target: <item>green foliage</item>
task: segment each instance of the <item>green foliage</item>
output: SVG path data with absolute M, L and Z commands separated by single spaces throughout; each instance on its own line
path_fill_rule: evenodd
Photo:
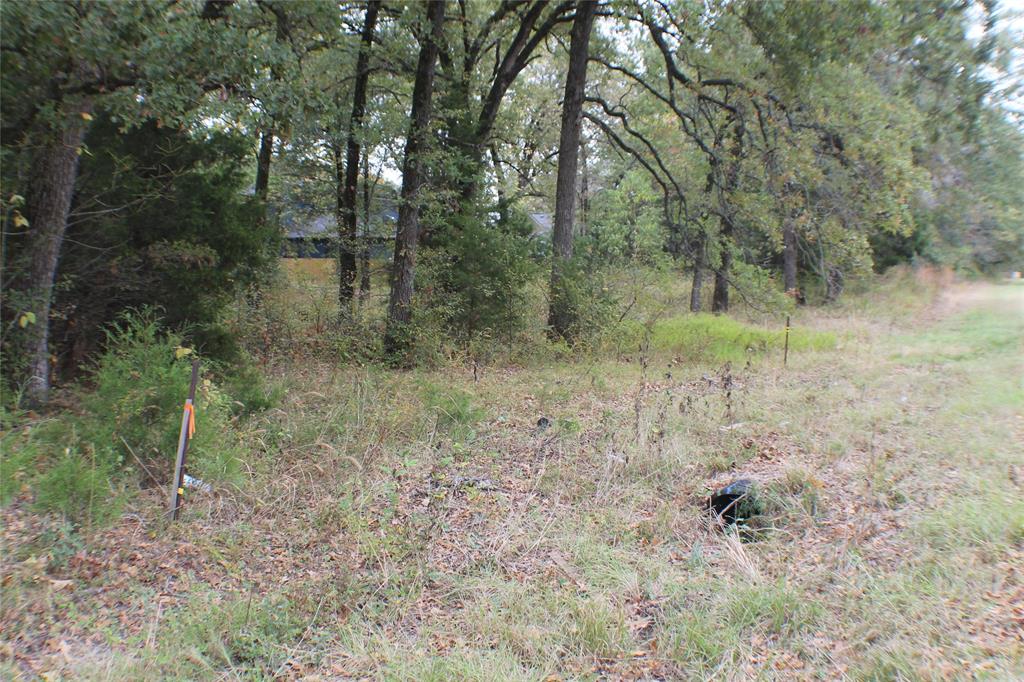
M 651 349 L 670 353 L 688 361 L 701 361 L 742 363 L 754 356 L 762 355 L 772 350 L 777 351 L 782 349 L 784 342 L 784 332 L 781 324 L 777 329 L 769 330 L 751 325 L 726 316 L 707 314 L 695 314 L 670 318 L 656 323 L 651 332 Z M 819 351 L 834 347 L 836 342 L 835 335 L 801 329 L 797 327 L 791 330 L 789 342 L 790 351 Z
M 1024 202 L 1024 132 L 994 112 L 986 112 L 976 121 L 974 137 L 966 144 L 956 139 L 939 141 L 931 144 L 923 162 L 933 175 L 932 187 L 913 205 L 917 222 L 925 226 L 914 243 L 903 249 L 911 255 L 933 263 L 951 266 L 961 271 L 993 273 L 999 270 L 1019 270 L 1024 268 L 1024 221 L 1020 207 Z
M 0 504 L 5 504 L 26 485 L 33 474 L 33 466 L 41 457 L 41 445 L 29 429 L 17 428 L 17 422 L 23 419 L 23 415 L 10 413 L 5 407 L 1 411 L 3 429 L 0 435 L 0 495 Z
M 574 246 L 574 251 L 595 264 L 607 264 L 617 262 L 651 262 L 666 246 L 658 191 L 649 177 L 640 171 L 632 170 L 626 174 L 621 182 L 594 197 L 586 233 L 576 238 Z
M 783 582 L 765 585 L 756 585 L 728 583 L 724 581 L 712 585 L 713 603 L 706 608 L 672 608 L 666 619 L 666 635 L 665 648 L 669 656 L 696 673 L 701 672 L 705 676 L 726 662 L 724 658 L 745 639 L 752 628 L 777 636 L 788 635 L 809 627 L 821 616 L 816 607 Z
M 34 493 L 38 507 L 59 512 L 75 522 L 99 523 L 113 518 L 132 481 L 164 484 L 170 480 L 189 379 L 192 354 L 182 347 L 180 335 L 162 333 L 152 313 L 126 313 L 108 331 L 107 351 L 97 360 L 88 385 L 76 389 L 78 411 L 22 429 L 19 457 L 5 461 L 3 477 L 5 496 L 26 484 Z M 229 480 L 238 474 L 242 446 L 230 418 L 230 400 L 208 380 L 201 380 L 196 399 L 197 430 L 189 448 L 189 472 L 208 481 Z
M 258 368 L 250 362 L 244 362 L 239 365 L 228 369 L 226 375 L 221 383 L 225 392 L 231 399 L 231 409 L 235 414 L 250 415 L 265 411 L 279 404 L 284 394 L 284 389 L 281 385 L 268 382 Z
M 125 131 L 111 116 L 98 116 L 87 139 L 91 154 L 83 160 L 78 193 L 82 212 L 103 205 L 120 207 L 118 211 L 95 211 L 70 227 L 63 257 L 56 304 L 63 320 L 54 326 L 57 336 L 66 339 L 64 350 L 74 345 L 79 355 L 102 344 L 101 328 L 124 310 L 145 305 L 159 307 L 166 324 L 171 327 L 188 326 L 188 337 L 209 356 L 236 359 L 236 344 L 220 323 L 225 307 L 260 278 L 276 257 L 276 228 L 261 218 L 261 208 L 244 195 L 248 142 L 240 136 L 211 130 L 193 132 L 170 129 L 151 121 Z M 107 255 L 100 262 L 95 258 L 96 248 L 103 248 Z
M 993 489 L 973 497 L 959 500 L 938 510 L 929 511 L 917 524 L 915 532 L 932 546 L 943 551 L 954 551 L 964 547 L 998 547 L 1018 545 L 1024 538 L 1024 502 L 1017 496 L 1005 490 L 998 490 L 999 486 L 1009 486 L 1013 483 L 999 482 L 990 484 Z
M 115 465 L 107 458 L 87 457 L 69 447 L 34 481 L 35 504 L 39 509 L 61 513 L 64 518 L 89 525 L 105 523 L 115 518 L 120 512 L 123 501 L 122 492 L 114 481 Z
M 437 248 L 425 255 L 423 272 L 418 287 L 422 293 L 421 300 L 435 311 L 448 329 L 463 339 L 471 339 L 475 336 L 505 337 L 518 331 L 523 322 L 525 289 L 538 271 L 538 264 L 531 257 L 531 244 L 528 238 L 528 228 L 521 215 L 505 224 L 497 223 L 475 214 L 457 216 L 438 238 Z
M 559 277 L 550 294 L 553 300 L 552 307 L 559 307 L 566 312 L 571 322 L 564 339 L 572 346 L 580 345 L 585 346 L 596 341 L 600 334 L 606 330 L 613 321 L 617 310 L 618 301 L 605 273 L 595 267 L 586 255 L 577 255 L 569 261 L 559 263 Z
M 459 389 L 441 387 L 428 383 L 423 388 L 423 398 L 425 406 L 436 414 L 437 424 L 450 432 L 457 439 L 464 440 L 472 435 L 473 427 L 486 416 L 486 411 L 474 403 L 474 396 L 467 392 Z
M 301 641 L 309 617 L 284 595 L 278 594 L 256 599 L 241 597 L 218 599 L 214 594 L 200 593 L 175 610 L 167 613 L 163 633 L 155 650 L 143 660 L 135 660 L 121 673 L 124 677 L 137 679 L 152 678 L 179 680 L 201 679 L 217 671 L 244 680 L 260 680 L 273 678 L 285 665 L 289 658 L 288 650 L 281 648 Z

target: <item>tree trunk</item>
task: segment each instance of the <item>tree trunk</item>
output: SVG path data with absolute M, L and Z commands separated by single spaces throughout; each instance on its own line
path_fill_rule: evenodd
M 576 200 L 575 192 L 581 127 L 582 108 L 585 90 L 589 41 L 597 4 L 588 0 L 582 0 L 576 4 L 576 14 L 571 32 L 569 64 L 566 80 L 563 103 L 556 184 L 556 196 L 553 235 L 553 258 L 549 315 L 548 321 L 552 335 L 567 338 L 575 320 L 564 290 L 564 268 L 572 256 L 573 223 Z
M 422 43 L 419 54 L 414 85 L 410 125 L 404 153 L 402 186 L 390 288 L 387 325 L 384 340 L 386 352 L 391 355 L 404 351 L 408 345 L 407 326 L 411 319 L 411 301 L 414 288 L 415 260 L 419 237 L 420 187 L 423 181 L 424 164 L 421 155 L 428 139 L 435 70 L 439 44 L 442 38 L 445 9 L 445 1 L 427 3 L 427 18 L 430 28 Z
M 271 165 L 274 141 L 274 131 L 268 130 L 261 135 L 260 144 L 257 161 L 257 169 L 255 183 L 255 195 L 258 200 L 262 202 L 266 202 L 268 197 L 270 169 Z
M 370 276 L 370 229 L 371 207 L 371 191 L 369 157 L 369 149 L 363 151 L 363 235 L 360 253 L 360 278 L 359 301 L 361 306 L 365 304 L 369 297 L 371 285 Z
M 583 235 L 587 234 L 589 214 L 589 181 L 587 147 L 587 140 L 583 138 L 580 144 L 580 200 L 579 204 L 580 210 L 580 217 L 579 234 Z
M 356 275 L 356 254 L 358 247 L 357 222 L 357 189 L 359 170 L 360 142 L 366 105 L 370 55 L 378 13 L 381 5 L 380 0 L 369 0 L 366 7 L 360 47 L 357 59 L 352 108 L 347 134 L 345 169 L 342 187 L 339 193 L 339 228 L 340 232 L 339 249 L 339 309 L 343 318 L 348 317 L 351 313 Z
M 742 120 L 734 125 L 733 140 L 729 150 L 729 157 L 720 199 L 721 228 L 719 237 L 721 257 L 719 268 L 715 271 L 715 286 L 712 299 L 712 312 L 727 312 L 729 307 L 729 280 L 733 256 L 732 247 L 735 229 L 733 219 L 734 215 L 729 204 L 730 196 L 738 187 L 744 130 Z
M 496 180 L 496 187 L 498 202 L 499 221 L 503 227 L 507 224 L 509 216 L 508 209 L 509 209 L 505 186 L 506 178 L 497 151 L 496 145 L 492 142 L 489 149 Z
M 258 200 L 265 203 L 269 193 L 269 182 L 275 136 L 273 125 L 273 118 L 271 118 L 272 124 L 261 134 L 260 145 L 257 160 L 257 170 L 255 182 L 255 195 Z M 282 7 L 276 7 L 272 9 L 275 19 L 275 42 L 282 46 L 287 41 L 287 31 L 286 27 L 287 17 Z M 276 65 L 271 68 L 273 82 L 280 81 L 281 76 Z
M 50 386 L 49 320 L 53 288 L 79 166 L 79 153 L 88 125 L 82 114 L 91 114 L 92 101 L 85 100 L 71 105 L 61 131 L 47 131 L 49 138 L 37 151 L 33 160 L 32 178 L 29 187 L 26 210 L 29 226 L 29 244 L 30 260 L 22 289 L 25 297 L 25 311 L 34 314 L 35 322 L 25 326 L 25 344 L 27 359 L 25 396 L 30 405 L 40 406 L 48 402 Z
M 346 192 L 345 187 L 346 177 L 344 158 L 341 146 L 334 142 L 331 146 L 333 158 L 335 181 L 335 216 L 338 242 L 337 249 L 337 261 L 339 277 L 338 313 L 339 322 L 350 318 L 356 260 L 355 251 L 350 243 L 347 227 Z
M 707 263 L 705 241 L 702 236 L 697 244 L 696 253 L 694 254 L 693 275 L 690 299 L 690 311 L 696 313 L 701 311 L 702 307 L 703 284 Z
M 825 297 L 827 303 L 835 303 L 840 297 L 844 288 L 844 276 L 842 271 L 835 265 L 828 265 L 826 269 L 826 292 Z
M 712 312 L 727 312 L 729 307 L 729 277 L 732 261 L 731 245 L 732 235 L 732 230 L 730 226 L 728 229 L 723 228 L 721 234 L 721 244 L 722 254 L 719 268 L 715 272 L 715 284 L 712 299 Z
M 787 215 L 783 225 L 783 266 L 784 286 L 786 293 L 796 300 L 800 299 L 797 282 L 797 235 L 791 218 Z

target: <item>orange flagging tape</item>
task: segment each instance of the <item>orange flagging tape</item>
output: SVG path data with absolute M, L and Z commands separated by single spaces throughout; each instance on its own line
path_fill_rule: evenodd
M 191 402 L 186 402 L 184 406 L 184 410 L 189 413 L 188 430 L 188 437 L 191 439 L 195 431 L 195 411 L 194 406 Z

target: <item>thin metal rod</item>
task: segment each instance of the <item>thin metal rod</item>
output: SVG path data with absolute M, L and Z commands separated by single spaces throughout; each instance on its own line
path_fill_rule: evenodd
M 170 498 L 170 508 L 169 512 L 172 520 L 177 519 L 181 505 L 183 493 L 186 454 L 190 440 L 189 431 L 190 421 L 194 420 L 194 401 L 197 384 L 200 360 L 193 360 L 190 386 L 183 411 L 176 457 L 175 469 Z
M 790 335 L 790 316 L 787 314 L 785 329 L 784 354 L 784 366 L 786 366 L 788 362 L 789 337 Z

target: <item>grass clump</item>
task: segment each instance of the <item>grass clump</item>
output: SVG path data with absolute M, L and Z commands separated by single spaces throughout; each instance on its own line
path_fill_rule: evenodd
M 667 653 L 681 668 L 691 674 L 706 675 L 728 663 L 732 657 L 754 633 L 781 639 L 792 637 L 815 623 L 820 617 L 820 609 L 783 582 L 759 585 L 753 584 L 739 584 L 722 581 L 708 586 L 713 597 L 710 602 L 694 607 L 679 605 L 672 608 L 666 620 L 664 638 Z
M 432 384 L 426 384 L 423 393 L 423 399 L 426 407 L 436 414 L 438 426 L 447 429 L 452 436 L 457 439 L 466 439 L 472 436 L 474 426 L 486 417 L 486 411 L 474 403 L 474 397 L 469 393 L 460 389 L 440 387 Z
M 978 547 L 1007 548 L 1024 541 L 1024 500 L 1008 490 L 990 490 L 973 497 L 955 500 L 939 509 L 929 511 L 919 522 L 916 528 L 918 534 L 936 549 L 949 550 L 965 547 Z
M 623 611 L 600 599 L 593 598 L 578 602 L 573 604 L 573 617 L 578 645 L 584 654 L 600 657 L 611 657 L 627 649 L 631 641 Z
M 652 350 L 667 352 L 691 360 L 742 363 L 752 354 L 763 354 L 771 350 L 783 349 L 785 335 L 782 329 L 768 331 L 726 316 L 706 314 L 696 314 L 668 318 L 655 324 L 651 332 L 650 346 Z M 789 347 L 791 351 L 817 351 L 829 349 L 835 346 L 836 340 L 834 334 L 793 329 L 790 334 Z

